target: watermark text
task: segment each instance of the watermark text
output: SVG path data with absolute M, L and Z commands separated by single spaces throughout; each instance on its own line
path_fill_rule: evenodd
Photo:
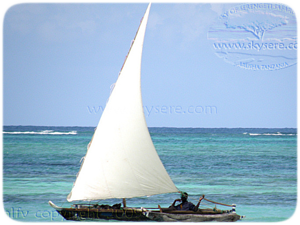
M 21 207 L 10 207 L 12 208 L 8 209 L 5 210 L 8 217 L 12 219 L 19 220 L 25 220 L 31 218 L 38 219 L 36 220 L 55 221 L 64 221 L 65 219 L 61 216 L 59 214 L 56 210 L 38 210 L 33 212 L 33 211 L 26 210 Z
M 216 106 L 212 105 L 192 105 L 185 107 L 178 105 L 165 105 L 159 106 L 161 105 L 158 105 L 154 106 L 143 106 L 144 113 L 146 117 L 147 117 L 160 114 L 165 115 L 176 114 L 180 115 L 189 114 L 193 114 L 214 115 L 218 113 L 218 110 Z M 89 114 L 102 114 L 104 110 L 105 107 L 101 106 L 87 106 L 87 110 Z

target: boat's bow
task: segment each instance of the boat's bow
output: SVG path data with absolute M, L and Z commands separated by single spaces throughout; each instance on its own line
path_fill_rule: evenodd
M 51 201 L 48 202 L 51 207 L 58 211 L 61 211 L 63 208 L 56 205 Z

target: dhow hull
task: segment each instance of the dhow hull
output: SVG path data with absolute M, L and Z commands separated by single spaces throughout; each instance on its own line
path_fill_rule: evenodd
M 159 211 L 149 211 L 145 209 L 133 208 L 111 209 L 84 208 L 65 208 L 59 207 L 50 201 L 49 202 L 50 206 L 51 206 L 63 217 L 67 220 L 81 221 L 92 220 L 109 220 L 132 221 L 146 221 L 169 222 L 206 222 L 210 221 L 227 222 L 234 222 L 242 218 L 234 212 L 228 212 L 217 214 L 213 214 L 193 213 L 186 211 L 161 212 Z
M 148 218 L 153 221 L 164 222 L 207 222 L 211 221 L 220 222 L 234 222 L 240 219 L 241 217 L 235 213 L 231 213 L 213 214 L 183 214 L 154 212 L 149 212 Z

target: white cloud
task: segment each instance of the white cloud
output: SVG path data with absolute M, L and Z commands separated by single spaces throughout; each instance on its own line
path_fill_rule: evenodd
M 45 11 L 45 4 L 16 4 L 18 5 L 13 5 L 12 7 L 8 9 L 8 12 L 12 12 L 11 11 L 18 13 L 24 13 L 24 12 L 35 15 L 38 14 L 43 14 Z
M 34 4 L 19 4 L 13 6 L 7 10 L 5 17 L 4 23 L 6 26 L 8 28 L 15 32 L 22 34 L 27 34 L 33 31 L 36 23 L 35 24 L 34 18 L 36 17 L 40 17 L 45 12 L 45 8 L 44 5 Z
M 94 34 L 97 28 L 96 18 L 96 14 L 90 5 L 64 4 L 19 4 L 21 5 L 16 5 L 9 9 L 6 15 L 5 22 L 6 28 L 20 35 L 31 35 L 44 41 L 58 41 L 63 42 L 85 37 Z
M 179 45 L 184 48 L 190 45 L 199 40 L 200 36 L 207 32 L 207 29 L 210 23 L 214 21 L 218 16 L 215 12 L 216 8 L 215 7 L 213 11 L 210 4 L 187 4 L 174 4 L 162 5 L 159 11 L 154 8 L 150 15 L 149 31 L 151 28 L 153 31 L 158 32 L 163 38 L 166 43 L 180 41 Z

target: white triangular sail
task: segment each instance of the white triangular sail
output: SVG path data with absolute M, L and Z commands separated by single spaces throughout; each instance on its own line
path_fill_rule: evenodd
M 150 8 L 150 3 L 145 14 L 117 81 L 104 110 L 94 136 L 72 190 L 67 199 L 68 201 L 85 200 L 92 200 L 116 198 L 129 198 L 174 192 L 178 191 L 165 169 L 156 151 L 150 136 L 143 111 L 141 92 L 141 82 L 140 78 L 142 50 L 145 32 Z

